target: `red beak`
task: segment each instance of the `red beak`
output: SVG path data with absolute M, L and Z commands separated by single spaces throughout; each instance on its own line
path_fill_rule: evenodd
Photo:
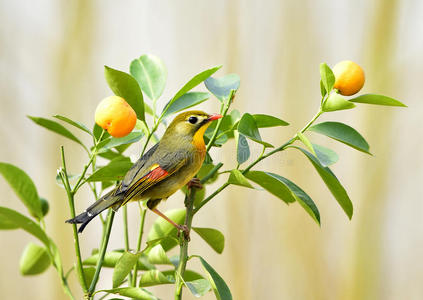
M 207 120 L 210 121 L 212 121 L 222 118 L 223 116 L 219 114 L 211 114 L 209 115 Z

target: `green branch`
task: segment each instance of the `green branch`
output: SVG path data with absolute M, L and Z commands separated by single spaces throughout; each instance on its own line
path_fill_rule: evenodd
M 64 147 L 62 145 L 61 149 L 62 169 L 59 175 L 65 188 L 68 198 L 68 202 L 70 210 L 71 218 L 75 218 L 74 194 L 70 188 L 66 166 L 64 151 Z M 77 260 L 77 270 L 79 281 L 85 294 L 87 291 L 87 286 L 83 269 L 79 242 L 79 238 L 76 224 L 72 224 L 73 231 L 74 241 L 75 252 Z
M 137 254 L 141 249 L 141 245 L 143 233 L 144 231 L 145 217 L 147 209 L 142 209 L 141 204 L 140 206 L 140 218 L 141 216 L 140 223 L 139 232 L 138 236 L 136 252 Z M 135 287 L 136 286 L 138 269 L 138 263 L 135 263 L 134 269 L 133 270 L 133 274 L 132 281 L 129 281 L 131 285 Z
M 176 282 L 175 283 L 175 300 L 181 300 L 182 296 L 183 278 L 188 258 L 188 249 L 189 237 L 185 236 L 183 231 L 179 236 L 180 253 L 179 258 L 179 263 L 176 271 L 175 278 Z M 192 221 L 194 215 L 193 210 L 193 206 L 195 193 L 195 189 L 191 188 L 185 197 L 186 215 L 184 224 L 188 229 L 189 233 L 191 229 Z
M 108 215 L 106 223 L 106 227 L 103 235 L 100 252 L 99 251 L 99 256 L 96 267 L 95 273 L 92 280 L 91 284 L 88 290 L 88 299 L 92 299 L 92 296 L 99 278 L 99 275 L 103 264 L 106 251 L 110 236 L 111 230 L 112 225 L 115 212 L 111 209 L 109 209 Z

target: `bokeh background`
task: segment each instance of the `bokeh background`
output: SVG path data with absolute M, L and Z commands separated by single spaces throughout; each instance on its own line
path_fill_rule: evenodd
M 407 103 L 408 109 L 360 105 L 354 110 L 326 114 L 321 120 L 340 120 L 356 128 L 369 142 L 373 156 L 368 156 L 318 135 L 309 136 L 313 141 L 333 148 L 341 157 L 333 169 L 347 189 L 356 209 L 350 222 L 305 158 L 294 151 L 287 151 L 261 163 L 256 169 L 271 170 L 294 180 L 311 195 L 320 209 L 322 222 L 320 229 L 298 204 L 288 206 L 266 192 L 230 187 L 205 207 L 194 223 L 198 226 L 214 226 L 225 234 L 226 246 L 222 255 L 215 254 L 198 236 L 193 236 L 189 253 L 203 255 L 228 283 L 235 299 L 423 299 L 423 230 L 422 213 L 423 147 L 421 83 L 423 72 L 423 2 L 415 0 L 334 1 L 324 0 L 279 1 L 87 1 L 83 0 L 63 1 L 1 1 L 0 6 L 0 55 L 1 93 L 0 160 L 12 163 L 22 168 L 33 178 L 41 195 L 50 201 L 51 209 L 46 221 L 49 232 L 58 244 L 67 268 L 74 262 L 72 228 L 63 223 L 69 216 L 65 194 L 55 183 L 56 170 L 60 164 L 58 147 L 64 144 L 71 170 L 78 171 L 86 161 L 85 154 L 74 144 L 31 123 L 25 115 L 49 117 L 55 114 L 61 114 L 91 125 L 96 104 L 111 93 L 103 77 L 103 64 L 127 71 L 131 60 L 147 52 L 162 58 L 168 69 L 168 81 L 162 105 L 193 75 L 209 67 L 224 64 L 218 75 L 237 72 L 241 78 L 241 87 L 234 105 L 238 110 L 274 114 L 290 122 L 290 127 L 263 130 L 263 136 L 275 144 L 283 143 L 309 120 L 320 103 L 318 63 L 325 62 L 332 66 L 340 60 L 349 59 L 358 63 L 365 69 L 367 81 L 363 91 L 388 95 Z M 22 231 L 0 231 L 0 292 L 3 299 L 66 299 L 54 269 L 36 277 L 22 277 L 18 270 L 19 257 L 26 244 L 34 239 Z M 97 247 L 102 233 L 97 220 L 81 235 L 83 255 L 88 256 L 91 248 Z M 24 207 L 2 178 L 0 184 L 0 205 L 26 212 Z M 118 213 L 112 233 L 110 249 L 123 247 L 122 216 Z M 135 244 L 138 221 L 138 205 L 130 204 L 129 211 L 131 244 Z M 215 158 L 234 165 L 234 145 L 230 143 L 222 150 L 214 153 Z M 184 206 L 179 193 L 160 206 L 162 210 Z M 77 210 L 81 211 L 93 200 L 87 190 L 77 198 Z M 172 287 L 163 287 L 151 289 L 162 299 L 173 299 Z M 111 287 L 111 271 L 105 269 L 99 287 Z M 218 100 L 212 99 L 200 107 L 210 112 L 218 110 Z M 140 150 L 136 145 L 129 150 L 134 158 Z M 146 227 L 156 218 L 149 213 Z M 77 291 L 76 279 L 72 276 L 71 285 Z M 187 291 L 184 299 L 194 299 Z M 210 293 L 203 299 L 215 299 Z

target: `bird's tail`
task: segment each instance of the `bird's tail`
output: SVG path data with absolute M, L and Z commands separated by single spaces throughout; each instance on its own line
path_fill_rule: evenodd
M 78 215 L 74 218 L 67 220 L 66 223 L 77 224 L 83 224 L 78 228 L 78 233 L 81 233 L 90 221 L 99 214 L 103 211 L 111 207 L 116 210 L 119 208 L 123 198 L 121 195 L 115 195 L 115 190 L 108 193 L 94 203 L 86 209 L 86 211 Z

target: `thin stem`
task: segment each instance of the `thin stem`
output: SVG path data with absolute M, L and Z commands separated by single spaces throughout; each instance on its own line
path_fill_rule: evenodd
M 79 281 L 85 294 L 87 291 L 87 286 L 84 273 L 83 271 L 81 255 L 79 242 L 79 238 L 77 230 L 76 224 L 72 224 L 73 231 L 74 241 L 75 252 L 77 260 L 77 270 Z M 70 190 L 70 186 L 67 173 L 66 166 L 64 148 L 62 145 L 61 150 L 62 167 L 63 169 L 60 175 L 61 179 L 65 188 L 68 197 L 69 209 L 70 207 L 71 218 L 75 217 L 74 194 Z
M 102 300 L 106 298 L 109 294 L 110 296 L 110 293 L 105 293 L 104 295 L 99 298 L 98 299 L 98 300 Z
M 212 136 L 208 143 L 206 148 L 206 152 L 208 152 L 210 150 L 214 143 L 217 137 L 218 132 L 220 128 L 223 118 L 220 118 L 218 121 Z M 224 105 L 226 104 L 222 103 L 221 108 L 222 113 L 223 117 L 226 116 L 230 106 L 230 104 Z M 228 102 L 229 104 L 229 101 Z
M 149 133 L 145 142 L 143 146 L 143 147 L 140 157 L 142 157 L 145 152 L 147 146 L 153 134 L 153 132 L 152 132 L 150 133 Z
M 66 294 L 73 300 L 75 299 L 70 289 L 66 279 L 63 277 L 61 278 L 62 282 L 62 285 Z
M 318 113 L 315 114 L 315 115 L 306 126 L 303 127 L 300 132 L 303 133 L 310 127 L 323 112 L 321 109 L 320 109 Z
M 202 207 L 206 204 L 213 198 L 222 191 L 228 186 L 231 185 L 227 182 L 224 183 L 224 184 L 217 189 L 210 195 L 206 198 L 194 209 L 193 213 L 196 214 L 201 208 Z
M 180 250 L 179 263 L 177 268 L 175 277 L 176 281 L 175 286 L 176 284 L 175 291 L 175 300 L 181 300 L 182 296 L 183 278 L 188 258 L 188 247 L 189 239 L 182 232 L 179 237 Z M 188 228 L 188 232 L 190 232 L 193 218 L 194 214 L 193 206 L 195 193 L 195 189 L 190 189 L 185 198 L 186 211 L 186 215 L 184 224 Z
M 204 184 L 205 183 L 211 178 L 215 175 L 216 171 L 217 173 L 218 171 L 223 165 L 223 163 L 219 162 L 207 175 L 202 178 L 204 179 L 201 179 L 200 183 Z
M 138 253 L 141 249 L 141 245 L 144 228 L 145 221 L 145 217 L 147 209 L 143 209 L 140 205 L 140 217 L 141 215 L 139 232 L 136 251 Z M 136 286 L 137 278 L 138 267 L 138 263 L 136 263 L 134 267 L 133 274 L 132 282 L 131 286 Z
M 123 209 L 123 224 L 125 229 L 124 232 L 125 250 L 128 251 L 129 251 L 130 247 L 129 246 L 129 242 L 128 225 L 127 208 L 126 204 L 122 209 Z
M 123 212 L 123 219 L 124 233 L 125 251 L 129 251 L 130 250 L 129 241 L 128 224 L 127 210 L 127 206 L 126 205 L 122 208 Z M 132 273 L 129 273 L 129 282 L 133 281 L 132 280 Z
M 100 272 L 103 264 L 104 258 L 109 240 L 114 216 L 115 212 L 111 209 L 109 209 L 108 217 L 107 220 L 106 224 L 106 228 L 103 235 L 101 247 L 99 255 L 99 258 L 96 267 L 95 273 L 92 280 L 91 284 L 88 290 L 88 295 L 89 299 L 91 299 L 97 283 L 99 278 Z
M 75 194 L 82 184 L 85 183 L 85 179 L 83 182 L 83 180 L 88 169 L 92 162 L 93 163 L 94 162 L 97 154 L 97 150 L 96 148 L 98 144 L 101 140 L 105 132 L 104 128 L 98 140 L 95 142 L 94 147 L 90 156 L 89 162 L 84 166 L 83 171 L 71 192 L 73 194 Z

